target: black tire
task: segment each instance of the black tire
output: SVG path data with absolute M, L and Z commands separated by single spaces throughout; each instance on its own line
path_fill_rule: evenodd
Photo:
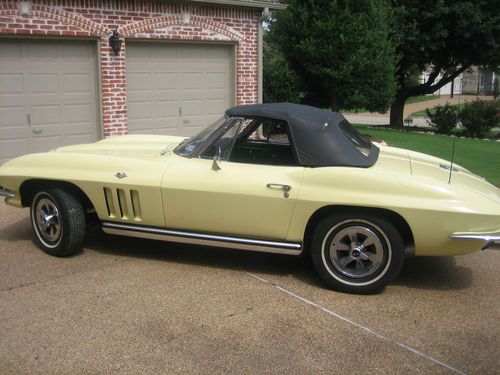
M 384 219 L 362 215 L 335 214 L 327 217 L 318 224 L 313 235 L 311 245 L 311 254 L 313 263 L 319 275 L 330 288 L 338 291 L 357 294 L 371 294 L 379 291 L 387 285 L 400 273 L 404 260 L 404 243 L 400 234 L 393 225 Z
M 30 207 L 31 221 L 37 245 L 45 252 L 51 255 L 61 257 L 73 254 L 81 249 L 86 227 L 85 212 L 80 202 L 71 194 L 63 190 L 56 188 L 47 188 L 35 194 Z

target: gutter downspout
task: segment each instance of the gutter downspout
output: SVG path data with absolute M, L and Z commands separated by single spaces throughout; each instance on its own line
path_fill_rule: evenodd
M 263 32 L 264 34 L 263 26 L 263 22 L 269 17 L 270 11 L 268 7 L 264 8 L 260 17 L 259 16 L 258 29 L 258 63 L 257 61 L 258 68 L 257 77 L 258 83 L 257 102 L 262 104 L 263 98 Z

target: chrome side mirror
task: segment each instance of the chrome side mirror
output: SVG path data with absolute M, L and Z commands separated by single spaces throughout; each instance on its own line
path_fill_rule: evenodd
M 221 169 L 220 165 L 219 164 L 221 160 L 221 148 L 219 147 L 218 146 L 216 154 L 213 159 L 212 168 L 212 170 L 217 171 Z

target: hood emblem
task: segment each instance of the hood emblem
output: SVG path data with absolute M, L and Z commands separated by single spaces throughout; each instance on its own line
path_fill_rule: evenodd
M 118 172 L 115 174 L 115 178 L 116 177 L 120 179 L 124 178 L 128 176 L 125 172 Z

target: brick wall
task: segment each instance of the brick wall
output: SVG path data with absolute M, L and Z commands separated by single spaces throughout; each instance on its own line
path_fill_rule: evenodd
M 255 103 L 257 99 L 257 31 L 260 12 L 256 10 L 230 7 L 226 8 L 196 3 L 168 3 L 164 1 L 147 1 L 131 0 L 127 1 L 109 0 L 31 0 L 31 13 L 27 16 L 21 16 L 19 9 L 20 5 L 19 1 L 0 0 L 0 34 L 48 37 L 90 37 L 99 38 L 102 98 L 104 136 L 123 134 L 127 132 L 126 63 L 126 40 L 137 38 L 143 39 L 148 38 L 173 40 L 214 41 L 230 42 L 236 44 L 236 67 L 237 81 L 236 100 L 238 105 Z M 125 38 L 119 56 L 115 56 L 109 46 L 108 38 L 116 28 L 121 39 Z M 182 15 L 185 11 L 192 15 L 188 25 L 183 24 Z

